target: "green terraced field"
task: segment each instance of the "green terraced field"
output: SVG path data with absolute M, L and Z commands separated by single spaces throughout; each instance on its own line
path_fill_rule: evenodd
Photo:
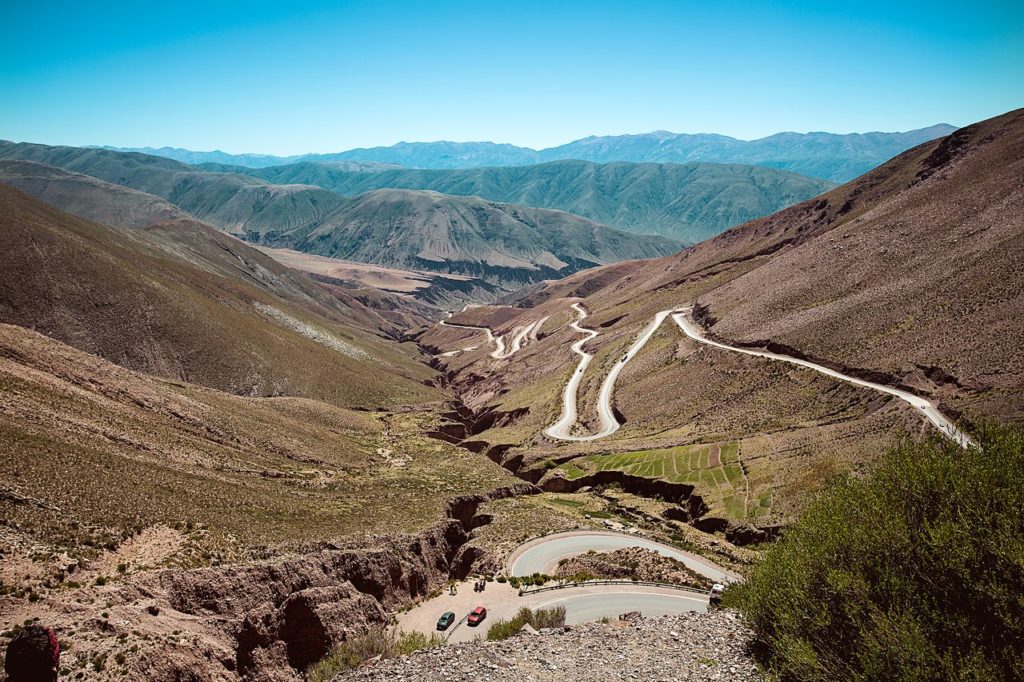
M 739 442 L 730 442 L 723 444 L 704 444 L 603 455 L 593 455 L 579 458 L 563 464 L 561 468 L 570 479 L 577 479 L 591 472 L 613 470 L 644 477 L 694 485 L 711 507 L 721 506 L 723 513 L 732 518 L 745 520 L 751 512 L 762 516 L 767 510 L 769 500 L 759 497 L 754 503 L 755 509 L 747 509 L 747 485 L 739 460 Z M 717 459 L 713 457 L 714 448 L 719 450 Z

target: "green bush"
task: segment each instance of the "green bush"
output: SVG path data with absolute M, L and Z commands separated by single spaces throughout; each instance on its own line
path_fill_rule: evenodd
M 1024 679 L 1024 430 L 987 424 L 978 429 L 979 448 L 963 450 L 949 442 L 905 443 L 884 457 L 877 469 L 865 480 L 849 479 L 835 483 L 806 509 L 800 519 L 771 550 L 745 583 L 728 589 L 724 604 L 739 607 L 755 632 L 756 653 L 781 680 L 995 680 Z
M 369 659 L 378 656 L 389 658 L 406 655 L 418 650 L 436 647 L 444 644 L 444 638 L 435 632 L 428 635 L 415 631 L 410 633 L 400 632 L 396 633 L 378 626 L 370 629 L 365 633 L 347 640 L 335 648 L 323 659 L 309 667 L 306 672 L 306 679 L 312 682 L 325 682 L 332 679 L 342 671 L 354 668 Z
M 560 627 L 564 625 L 566 612 L 564 605 L 548 609 L 539 609 L 535 611 L 523 606 L 511 619 L 495 621 L 490 627 L 487 634 L 487 640 L 492 641 L 502 640 L 517 634 L 525 624 L 529 624 L 536 629 Z

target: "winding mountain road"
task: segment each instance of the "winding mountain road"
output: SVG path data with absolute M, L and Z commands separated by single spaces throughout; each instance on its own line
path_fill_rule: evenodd
M 577 302 L 571 306 L 580 316 L 570 324 L 572 329 L 587 336 L 572 344 L 571 350 L 580 356 L 579 364 L 567 384 L 563 394 L 563 406 L 562 413 L 558 421 L 544 432 L 551 437 L 561 440 L 576 441 L 594 440 L 614 432 L 619 426 L 610 410 L 610 400 L 608 404 L 608 415 L 601 411 L 602 427 L 602 433 L 591 436 L 572 436 L 570 432 L 577 421 L 577 415 L 576 398 L 582 378 L 593 356 L 583 350 L 584 343 L 598 336 L 598 332 L 581 327 L 579 323 L 587 317 L 585 309 Z M 609 422 L 614 425 L 607 433 L 603 433 Z
M 581 316 L 570 326 L 588 337 L 574 343 L 570 348 L 582 357 L 578 366 L 566 386 L 563 395 L 563 409 L 559 420 L 545 430 L 545 435 L 557 440 L 578 442 L 598 440 L 612 434 L 621 427 L 615 416 L 612 405 L 614 385 L 623 368 L 646 344 L 669 315 L 686 336 L 700 343 L 720 349 L 792 364 L 813 370 L 833 378 L 900 398 L 912 406 L 944 435 L 964 447 L 973 446 L 975 442 L 962 431 L 931 402 L 912 393 L 848 375 L 812 362 L 776 353 L 733 346 L 706 338 L 701 327 L 689 319 L 692 306 L 658 312 L 621 359 L 615 362 L 602 383 L 598 397 L 599 431 L 588 435 L 573 435 L 572 430 L 577 421 L 577 394 L 583 375 L 593 356 L 581 349 L 586 342 L 598 336 L 598 332 L 579 326 L 588 314 L 578 301 L 571 305 Z
M 912 393 L 848 375 L 812 362 L 781 354 L 732 346 L 711 340 L 705 337 L 701 327 L 688 318 L 693 308 L 685 308 L 672 312 L 672 319 L 685 335 L 701 343 L 722 349 L 757 357 L 780 361 L 811 369 L 827 376 L 859 386 L 868 388 L 900 398 L 915 408 L 945 436 L 953 440 L 963 447 L 975 446 L 974 441 L 962 431 L 931 402 Z
M 559 561 L 591 551 L 608 552 L 631 547 L 640 547 L 679 561 L 695 572 L 716 582 L 729 583 L 739 579 L 738 575 L 719 566 L 701 556 L 644 537 L 604 531 L 570 531 L 548 535 L 525 543 L 512 552 L 507 562 L 508 575 L 521 577 L 539 573 L 553 573 Z
M 507 350 L 503 336 L 494 334 L 489 327 L 454 323 L 448 323 L 447 318 L 438 322 L 442 326 L 485 332 L 488 344 L 492 344 L 496 347 L 488 356 L 495 359 L 507 359 L 521 350 L 527 339 L 536 340 L 540 327 L 549 318 L 546 316 L 529 324 L 514 328 L 509 348 Z M 474 346 L 439 354 L 439 357 L 449 357 L 463 351 L 474 350 L 479 346 Z M 452 312 L 448 312 L 448 319 L 452 316 Z

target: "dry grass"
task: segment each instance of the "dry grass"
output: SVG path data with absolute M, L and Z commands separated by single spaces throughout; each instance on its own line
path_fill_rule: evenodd
M 32 503 L 3 499 L 4 517 L 38 538 L 78 548 L 105 544 L 154 524 L 189 524 L 208 529 L 212 542 L 247 546 L 301 542 L 361 533 L 418 529 L 438 519 L 450 497 L 494 488 L 513 479 L 490 461 L 422 435 L 432 417 L 425 413 L 359 413 L 304 399 L 250 399 L 136 374 L 18 327 L 0 328 L 0 437 L 6 452 L 0 463 L 0 485 Z M 393 454 L 388 458 L 377 453 L 386 442 Z

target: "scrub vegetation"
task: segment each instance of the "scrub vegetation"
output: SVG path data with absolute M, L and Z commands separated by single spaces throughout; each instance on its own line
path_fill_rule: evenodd
M 848 478 L 838 481 L 809 506 L 796 525 L 770 551 L 746 583 L 727 590 L 725 603 L 740 608 L 754 631 L 759 656 L 781 680 L 985 680 L 1024 679 L 1024 429 L 987 423 L 978 430 L 979 447 L 966 450 L 936 439 L 921 443 L 906 442 L 889 453 L 867 479 Z

